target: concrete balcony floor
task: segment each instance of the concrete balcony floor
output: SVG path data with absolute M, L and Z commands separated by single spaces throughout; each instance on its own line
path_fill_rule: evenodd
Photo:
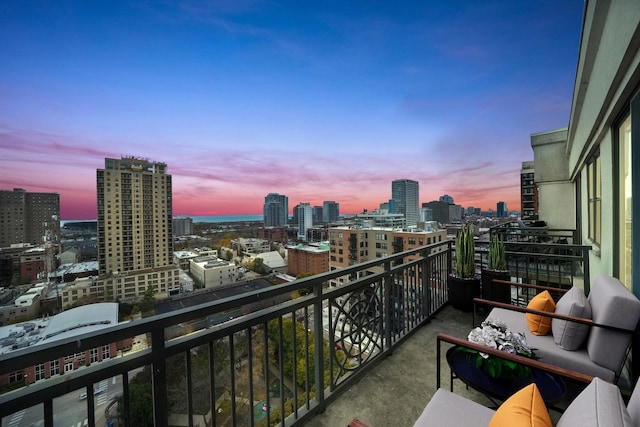
M 346 426 L 352 419 L 357 418 L 371 427 L 394 426 L 412 426 L 436 391 L 437 356 L 436 337 L 438 333 L 442 332 L 465 339 L 472 327 L 472 314 L 463 312 L 447 306 L 429 323 L 421 328 L 368 374 L 328 406 L 325 412 L 314 417 L 305 425 L 309 427 L 327 427 Z M 492 406 L 490 400 L 480 393 L 467 388 L 458 379 L 454 383 L 454 392 L 487 406 Z M 447 347 L 443 342 L 441 387 L 449 389 L 449 369 L 444 356 Z M 482 315 L 476 315 L 476 323 L 480 323 Z

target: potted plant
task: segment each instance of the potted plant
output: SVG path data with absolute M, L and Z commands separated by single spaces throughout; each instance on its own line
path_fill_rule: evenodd
M 475 260 L 475 251 L 474 230 L 472 224 L 467 224 L 458 231 L 455 241 L 455 266 L 454 273 L 449 276 L 447 281 L 449 301 L 454 308 L 470 312 L 473 308 L 473 298 L 480 296 L 480 279 L 476 273 Z
M 511 303 L 511 291 L 510 286 L 493 283 L 493 279 L 509 281 L 511 277 L 507 266 L 505 254 L 504 242 L 502 236 L 492 235 L 490 238 L 489 250 L 487 258 L 487 269 L 483 268 L 481 272 L 482 293 L 482 297 L 489 300 L 507 303 Z

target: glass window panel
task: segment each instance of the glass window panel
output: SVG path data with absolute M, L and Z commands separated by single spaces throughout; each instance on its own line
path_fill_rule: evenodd
M 631 288 L 632 280 L 632 187 L 631 144 L 631 116 L 628 116 L 618 130 L 619 144 L 619 201 L 620 205 L 619 212 L 619 227 L 621 228 L 618 233 L 619 239 L 619 273 L 620 279 L 627 287 Z

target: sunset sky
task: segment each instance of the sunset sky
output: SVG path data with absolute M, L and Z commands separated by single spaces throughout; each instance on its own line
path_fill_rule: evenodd
M 509 209 L 519 209 L 519 174 L 522 162 L 533 159 L 529 134 L 564 127 L 568 124 L 582 18 L 583 0 L 469 0 L 274 2 L 245 0 L 85 1 L 3 0 L 0 6 L 0 190 L 19 187 L 32 192 L 57 192 L 61 196 L 61 219 L 94 219 L 96 215 L 96 169 L 104 167 L 104 157 L 136 156 L 167 163 L 173 178 L 173 214 L 195 215 L 261 214 L 265 195 L 272 192 L 288 195 L 290 208 L 303 201 L 315 205 L 331 199 L 339 203 L 341 214 L 374 209 L 391 197 L 391 180 L 405 178 L 420 181 L 420 203 L 437 199 L 446 192 L 460 205 L 496 209 L 497 200 L 505 201 Z

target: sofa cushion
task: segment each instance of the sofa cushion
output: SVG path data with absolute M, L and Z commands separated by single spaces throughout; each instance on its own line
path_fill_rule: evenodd
M 534 335 L 544 335 L 548 334 L 551 328 L 552 318 L 534 314 L 528 313 L 527 312 L 526 317 L 529 329 Z M 553 313 L 555 310 L 555 304 L 549 292 L 545 290 L 534 297 L 528 304 L 527 308 L 536 310 L 549 312 Z
M 588 337 L 590 327 L 586 325 L 559 319 L 552 319 L 552 333 L 555 343 L 564 350 L 574 351 L 581 347 Z M 591 306 L 583 290 L 574 286 L 559 299 L 556 305 L 555 313 L 575 317 L 591 319 Z
M 592 311 L 592 319 L 595 323 L 618 327 L 628 330 L 635 330 L 640 318 L 640 302 L 618 279 L 600 274 L 594 281 L 588 298 Z M 631 335 L 626 333 L 608 330 L 597 327 L 591 327 L 587 343 L 587 350 L 590 358 L 596 363 L 618 372 L 626 356 L 626 351 L 631 339 Z
M 578 426 L 582 427 L 611 426 L 632 426 L 631 419 L 617 386 L 596 377 L 592 381 L 570 404 L 558 421 L 557 427 Z
M 513 332 L 524 332 L 527 342 L 535 351 L 541 362 L 552 364 L 561 368 L 577 371 L 588 375 L 601 377 L 607 381 L 615 381 L 615 372 L 608 368 L 593 362 L 588 356 L 586 345 L 575 351 L 566 351 L 556 345 L 551 335 L 541 336 L 536 336 L 529 332 L 527 322 L 524 314 L 516 311 L 498 308 L 494 308 L 487 317 L 491 318 L 498 319 L 506 323 Z
M 442 427 L 479 426 L 486 427 L 494 414 L 494 411 L 480 404 L 448 391 L 444 389 L 440 388 L 436 392 L 431 399 L 414 425 L 414 427 Z
M 635 386 L 627 404 L 627 410 L 634 426 L 640 426 L 640 381 L 638 381 Z
M 515 426 L 548 427 L 552 426 L 548 411 L 540 393 L 534 382 L 515 393 L 500 405 L 493 416 L 488 427 L 510 427 Z

